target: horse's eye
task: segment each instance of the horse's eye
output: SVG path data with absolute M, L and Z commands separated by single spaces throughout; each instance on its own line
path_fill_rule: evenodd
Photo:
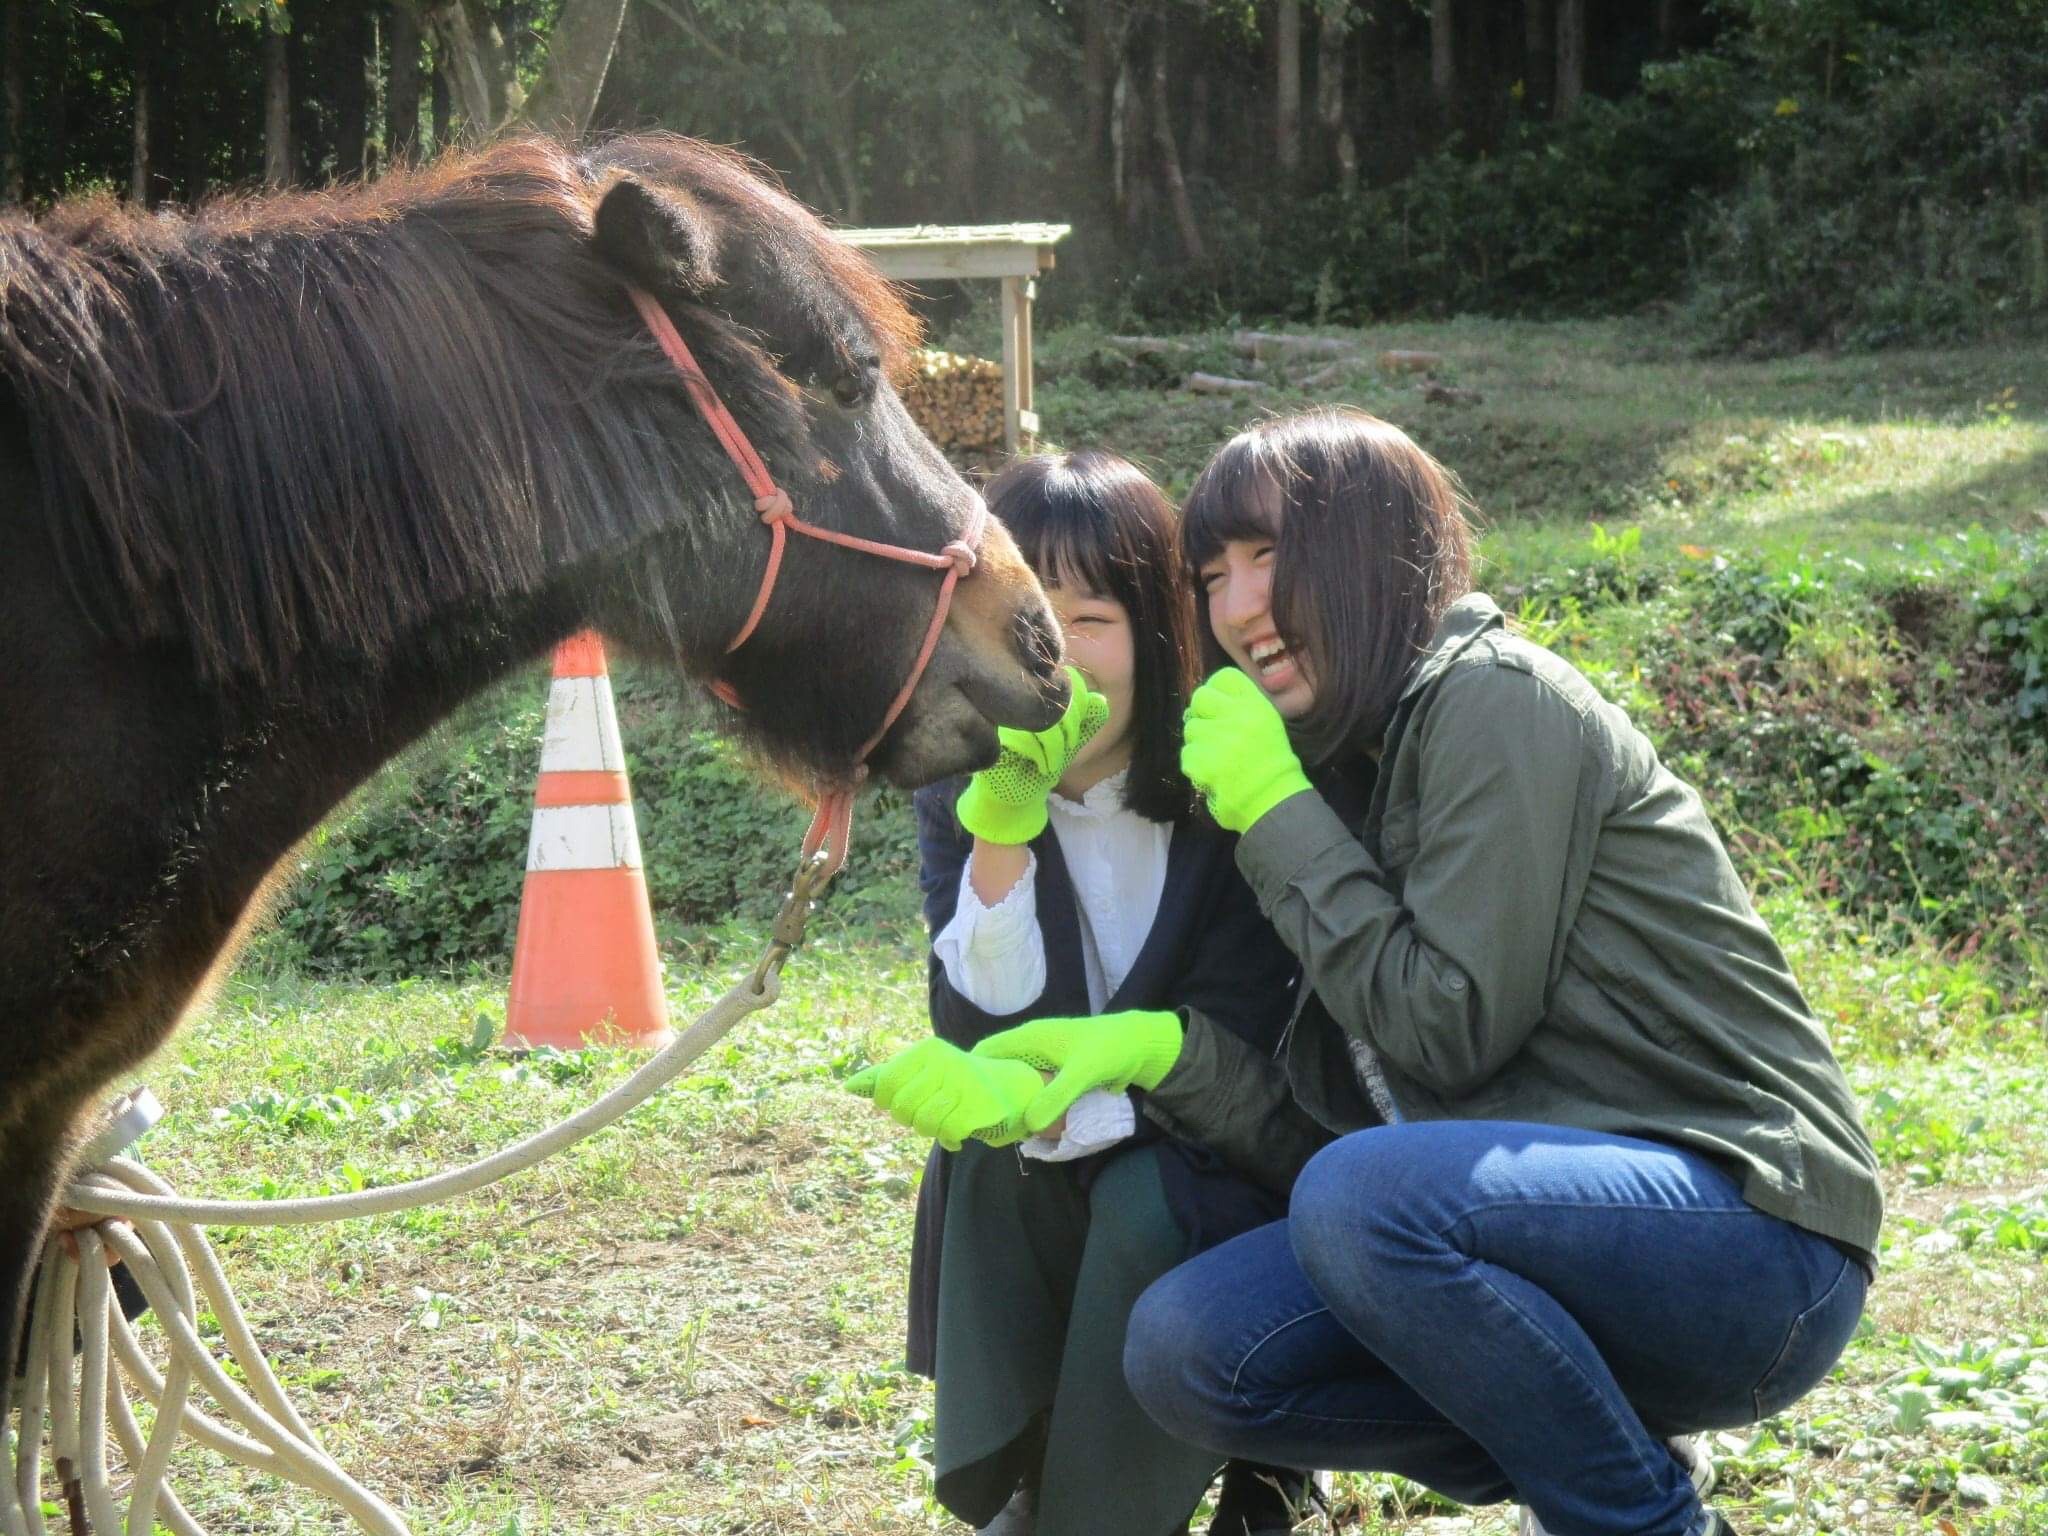
M 866 399 L 868 394 L 866 379 L 861 373 L 849 371 L 841 374 L 833 381 L 830 391 L 834 400 L 841 406 L 848 409 L 858 408 Z

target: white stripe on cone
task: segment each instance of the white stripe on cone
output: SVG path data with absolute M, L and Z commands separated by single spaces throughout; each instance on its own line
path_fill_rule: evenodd
M 609 678 L 597 677 L 568 677 L 553 679 L 549 696 L 540 769 L 542 773 L 569 771 L 623 772 L 625 765 Z
M 643 862 L 631 805 L 586 805 L 536 808 L 529 846 L 527 871 L 640 868 Z

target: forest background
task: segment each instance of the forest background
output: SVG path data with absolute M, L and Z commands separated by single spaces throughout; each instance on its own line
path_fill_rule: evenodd
M 36 203 L 97 186 L 155 205 L 259 183 L 313 186 L 379 172 L 518 118 L 612 130 L 656 125 L 743 146 L 828 217 L 856 225 L 1059 219 L 1076 227 L 1046 298 L 1053 319 L 1085 312 L 1113 324 L 1201 323 L 1232 315 L 1344 324 L 1411 315 L 1573 316 L 1670 307 L 1703 343 L 1719 348 L 1872 347 L 2037 331 L 2048 310 L 2048 2 L 2026 0 L 0 0 L 0 200 Z

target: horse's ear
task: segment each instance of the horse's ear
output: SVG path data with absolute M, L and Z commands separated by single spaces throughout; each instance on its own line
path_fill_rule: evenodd
M 699 207 L 682 193 L 655 190 L 630 175 L 621 177 L 604 194 L 595 213 L 593 243 L 597 255 L 623 270 L 632 279 L 654 290 L 700 293 L 717 282 L 712 225 Z

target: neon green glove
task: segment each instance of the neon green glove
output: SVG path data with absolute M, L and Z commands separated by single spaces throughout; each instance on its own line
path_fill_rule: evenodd
M 1035 733 L 1004 727 L 997 730 L 1001 751 L 996 764 L 973 775 L 956 804 L 956 818 L 969 833 L 990 843 L 1020 845 L 1037 836 L 1047 825 L 1047 798 L 1076 755 L 1108 720 L 1109 706 L 1104 695 L 1089 690 L 1077 669 L 1068 667 L 1072 693 L 1067 711 L 1051 728 Z
M 1205 799 L 1216 822 L 1227 830 L 1243 833 L 1281 801 L 1312 787 L 1289 740 L 1284 719 L 1267 696 L 1250 677 L 1234 667 L 1218 670 L 1194 692 L 1185 716 L 1180 768 Z
M 981 1040 L 974 1048 L 975 1057 L 1022 1063 L 1056 1074 L 1031 1098 L 1023 1114 L 1023 1125 L 1035 1135 L 1059 1119 L 1083 1093 L 1099 1088 L 1120 1091 L 1134 1085 L 1148 1090 L 1157 1087 L 1180 1055 L 1184 1034 L 1178 1014 L 1166 1011 L 1132 1010 L 1094 1016 L 1046 1018 L 1025 1023 Z
M 930 1037 L 847 1079 L 845 1089 L 872 1102 L 901 1124 L 955 1152 L 969 1136 L 999 1147 L 1024 1139 L 1023 1111 L 1045 1084 L 1041 1073 L 1020 1062 L 978 1058 L 941 1039 Z

